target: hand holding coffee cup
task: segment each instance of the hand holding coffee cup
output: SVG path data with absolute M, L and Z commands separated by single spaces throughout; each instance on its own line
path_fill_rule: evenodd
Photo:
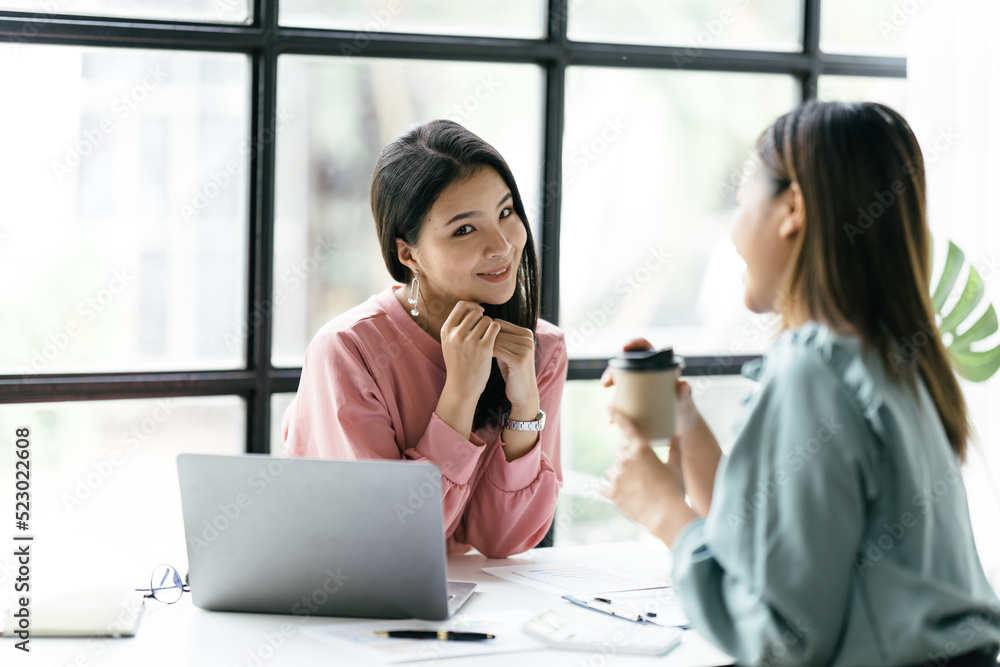
M 609 360 L 608 367 L 612 382 L 616 388 L 614 404 L 619 411 L 632 420 L 641 436 L 655 444 L 666 444 L 676 433 L 676 384 L 683 366 L 683 359 L 674 355 L 671 347 L 660 350 L 648 349 L 635 349 L 623 351 Z

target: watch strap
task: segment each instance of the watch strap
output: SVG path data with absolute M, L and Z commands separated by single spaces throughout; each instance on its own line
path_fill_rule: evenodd
M 544 427 L 546 415 L 544 411 L 539 410 L 535 420 L 531 421 L 523 421 L 513 420 L 509 418 L 509 412 L 504 414 L 503 424 L 505 428 L 517 431 L 541 431 Z

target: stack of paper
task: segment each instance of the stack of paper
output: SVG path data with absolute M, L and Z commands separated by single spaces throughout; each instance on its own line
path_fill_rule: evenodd
M 662 588 L 671 584 L 669 564 L 647 559 L 636 559 L 631 561 L 596 560 L 586 564 L 561 564 L 545 563 L 483 568 L 484 572 L 497 577 L 556 594 L 584 595 L 601 592 Z

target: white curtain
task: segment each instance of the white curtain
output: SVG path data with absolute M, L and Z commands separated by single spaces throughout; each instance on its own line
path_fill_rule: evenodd
M 960 0 L 945 2 L 912 2 L 918 9 L 910 15 L 908 30 L 908 69 L 907 116 L 921 144 L 927 164 L 929 218 L 937 249 L 949 239 L 958 245 L 985 282 L 986 299 L 1000 309 L 1000 3 L 995 0 Z M 1000 496 L 996 490 L 1000 476 L 1000 373 L 983 383 L 962 383 L 982 450 L 972 449 L 965 474 L 976 538 L 981 557 L 995 590 L 1000 590 Z M 995 347 L 1000 340 L 995 334 L 980 347 Z

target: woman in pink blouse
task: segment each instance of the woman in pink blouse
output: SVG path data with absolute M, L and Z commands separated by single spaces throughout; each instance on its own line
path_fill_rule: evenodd
M 386 266 L 394 279 L 407 286 L 389 288 L 327 323 L 308 346 L 297 396 L 284 415 L 282 427 L 289 456 L 346 459 L 406 459 L 431 462 L 440 467 L 448 554 L 461 554 L 474 547 L 488 557 L 504 557 L 536 546 L 551 524 L 561 481 L 559 407 L 567 369 L 567 355 L 562 331 L 538 317 L 539 297 L 538 267 L 531 232 L 514 178 L 504 159 L 493 147 L 455 122 L 437 120 L 416 127 L 386 146 L 374 170 L 371 192 L 372 208 Z

